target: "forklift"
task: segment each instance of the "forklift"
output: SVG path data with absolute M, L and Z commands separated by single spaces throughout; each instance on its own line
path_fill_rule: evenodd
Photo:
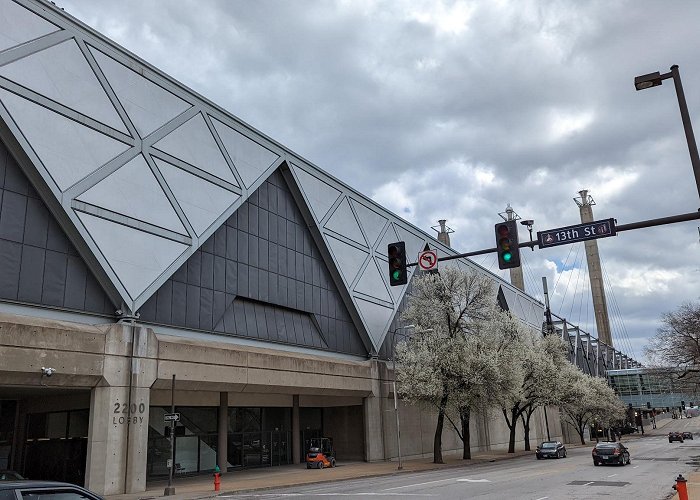
M 322 469 L 326 467 L 335 467 L 336 464 L 335 455 L 332 438 L 325 437 L 321 438 L 312 438 L 310 441 L 310 445 L 306 455 L 306 465 L 307 469 L 315 468 Z

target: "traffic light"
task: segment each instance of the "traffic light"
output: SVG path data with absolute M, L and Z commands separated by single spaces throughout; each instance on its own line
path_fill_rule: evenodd
M 516 268 L 521 265 L 520 258 L 520 254 L 518 244 L 518 239 L 517 224 L 515 220 L 511 220 L 496 224 L 495 226 L 496 242 L 496 246 L 498 258 L 499 269 L 505 269 Z
M 389 282 L 390 286 L 406 285 L 408 280 L 407 273 L 407 266 L 405 246 L 405 242 L 402 241 L 388 244 Z

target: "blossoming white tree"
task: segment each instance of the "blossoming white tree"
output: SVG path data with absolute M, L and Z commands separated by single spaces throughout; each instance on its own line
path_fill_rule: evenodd
M 445 417 L 451 422 L 465 443 L 465 456 L 469 458 L 469 421 L 470 411 L 491 380 L 489 372 L 497 371 L 495 365 L 479 348 L 487 342 L 480 335 L 484 323 L 492 313 L 495 302 L 492 280 L 479 273 L 449 267 L 438 274 L 430 274 L 417 277 L 413 280 L 410 300 L 401 320 L 415 325 L 418 333 L 398 346 L 396 354 L 399 365 L 397 376 L 402 397 L 410 402 L 418 402 L 436 408 L 438 415 L 434 439 L 433 456 L 434 463 L 442 463 L 442 435 Z M 456 425 L 452 415 L 458 415 L 461 425 Z M 475 354 L 480 354 L 481 358 L 475 360 Z
M 564 393 L 561 398 L 560 409 L 565 421 L 574 427 L 580 438 L 581 444 L 585 444 L 585 430 L 590 424 L 597 422 L 605 426 L 611 425 L 624 418 L 626 410 L 624 404 L 615 393 L 613 389 L 609 387 L 605 379 L 586 375 L 573 365 L 568 365 L 562 372 L 562 376 L 567 378 L 570 382 L 564 387 Z

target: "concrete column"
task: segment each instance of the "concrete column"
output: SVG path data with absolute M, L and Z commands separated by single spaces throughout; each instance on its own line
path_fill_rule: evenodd
M 379 368 L 377 360 L 374 359 L 370 361 L 371 365 L 372 395 L 363 398 L 364 427 L 365 439 L 365 461 L 369 462 L 383 460 L 385 459 L 385 455 L 383 435 L 383 415 L 381 401 L 381 382 L 379 378 Z
M 299 464 L 300 462 L 301 449 L 300 436 L 300 427 L 299 404 L 299 395 L 293 395 L 292 420 L 292 452 L 293 464 Z
M 86 468 L 86 487 L 102 495 L 144 492 L 146 485 L 146 474 L 150 395 L 150 387 L 156 379 L 156 365 L 157 341 L 152 331 L 142 327 L 118 324 L 110 326 L 106 334 L 104 373 L 101 382 L 91 391 L 90 414 Z
M 218 435 L 217 458 L 217 463 L 222 474 L 227 473 L 228 453 L 227 447 L 228 441 L 228 392 L 220 392 L 220 402 L 218 414 Z
M 584 241 L 586 254 L 590 283 L 598 336 L 599 339 L 611 346 L 613 345 L 612 341 L 608 311 L 597 239 Z M 583 190 L 579 192 L 581 202 L 577 199 L 573 200 L 579 205 L 581 222 L 586 223 L 594 221 L 592 207 L 595 203 L 589 195 L 587 190 Z

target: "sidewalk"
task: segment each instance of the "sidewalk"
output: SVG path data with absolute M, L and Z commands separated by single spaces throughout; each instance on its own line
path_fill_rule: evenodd
M 686 485 L 688 493 L 688 498 L 691 500 L 696 499 L 700 499 L 700 471 L 696 472 L 692 472 L 684 476 L 687 481 Z M 672 500 L 678 500 L 679 496 L 677 492 L 672 498 Z M 669 485 L 669 491 L 676 482 L 672 481 Z
M 304 463 L 297 465 L 290 465 L 233 471 L 221 476 L 221 493 L 239 493 L 245 491 L 278 488 L 329 481 L 347 480 L 367 477 L 461 467 L 468 467 L 475 464 L 499 461 L 534 454 L 534 451 L 517 451 L 513 454 L 509 454 L 504 451 L 482 452 L 472 453 L 472 460 L 464 460 L 457 456 L 444 456 L 445 464 L 434 464 L 430 458 L 403 461 L 403 471 L 397 471 L 398 462 L 342 462 L 332 469 L 307 469 Z M 173 483 L 177 494 L 166 498 L 172 500 L 186 500 L 215 497 L 212 475 L 176 479 Z M 106 500 L 131 500 L 162 498 L 167 481 L 150 482 L 145 492 L 134 494 L 127 494 L 106 496 Z M 566 445 L 573 448 L 577 445 Z

